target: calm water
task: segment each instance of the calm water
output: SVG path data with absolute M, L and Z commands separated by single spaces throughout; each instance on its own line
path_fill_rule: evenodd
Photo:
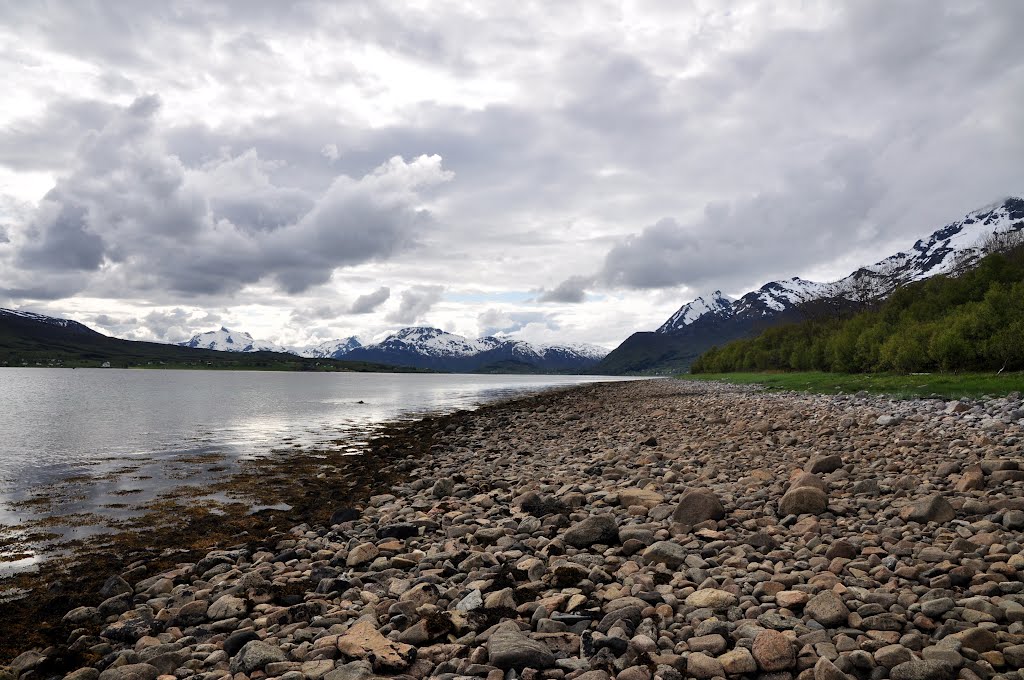
M 502 398 L 554 387 L 616 378 L 568 376 L 509 376 L 410 374 L 361 374 L 234 372 L 152 370 L 0 368 L 0 527 L 12 528 L 41 515 L 131 514 L 129 505 L 147 501 L 178 484 L 201 484 L 210 474 L 196 474 L 195 459 L 222 457 L 221 468 L 240 458 L 261 455 L 281 446 L 317 446 L 342 439 L 355 451 L 373 428 L 384 422 L 465 408 Z M 100 529 L 88 524 L 57 528 L 63 538 L 89 535 Z M 31 504 L 44 496 L 57 502 Z

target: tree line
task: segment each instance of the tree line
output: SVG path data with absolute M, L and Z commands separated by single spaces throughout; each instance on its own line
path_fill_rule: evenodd
M 735 341 L 702 354 L 691 367 L 692 373 L 710 373 L 769 370 L 794 371 L 858 372 L 996 371 L 1024 369 L 1024 248 L 1016 244 L 1011 250 L 986 255 L 975 266 L 956 275 L 940 275 L 896 289 L 888 299 L 866 310 L 841 318 L 820 317 L 768 329 L 757 337 Z

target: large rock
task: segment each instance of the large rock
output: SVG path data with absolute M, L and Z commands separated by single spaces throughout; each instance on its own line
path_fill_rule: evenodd
M 828 488 L 827 485 L 821 477 L 813 473 L 800 471 L 791 481 L 790 488 L 793 489 L 803 487 L 815 487 L 827 493 Z
M 415 660 L 416 648 L 384 637 L 369 620 L 360 620 L 338 639 L 337 648 L 346 657 L 357 660 L 364 659 L 370 661 L 374 670 L 379 673 L 399 672 L 405 669 Z
M 708 489 L 694 489 L 684 493 L 672 515 L 672 521 L 692 526 L 708 520 L 719 520 L 725 517 L 724 508 L 716 495 Z
M 821 656 L 818 660 L 813 669 L 814 680 L 848 680 L 849 677 L 838 668 L 827 658 Z
M 212 603 L 207 611 L 207 616 L 213 621 L 234 618 L 240 618 L 246 615 L 247 609 L 246 600 L 230 595 L 223 595 Z
M 822 489 L 811 486 L 803 486 L 789 489 L 780 501 L 780 510 L 784 515 L 821 514 L 827 510 L 828 500 L 827 496 Z
M 833 472 L 842 467 L 843 463 L 842 458 L 838 455 L 820 455 L 812 456 L 805 468 L 807 472 L 814 474 L 825 474 Z
M 118 575 L 113 575 L 107 579 L 99 591 L 100 598 L 107 599 L 118 595 L 129 594 L 133 594 L 134 590 L 131 586 L 125 579 Z
M 323 676 L 323 680 L 370 680 L 375 677 L 370 662 L 363 660 L 359 660 L 337 666 L 335 669 L 327 673 Z
M 222 647 L 226 654 L 230 657 L 234 656 L 250 642 L 261 639 L 252 629 L 232 632 L 224 641 Z
M 1002 651 L 1005 660 L 1011 667 L 1020 668 L 1024 668 L 1024 644 L 1018 644 L 1005 647 Z
M 182 605 L 176 612 L 174 618 L 175 625 L 183 627 L 195 626 L 207 620 L 207 613 L 210 603 L 204 600 L 195 600 Z
M 663 503 L 665 499 L 663 495 L 652 490 L 636 488 L 630 488 L 619 491 L 618 497 L 619 503 L 622 507 L 643 506 L 649 509 Z
M 980 627 L 976 627 L 954 634 L 960 640 L 962 647 L 973 650 L 979 653 L 989 652 L 997 648 L 998 639 L 995 633 L 990 630 Z
M 20 654 L 11 661 L 9 667 L 15 677 L 33 669 L 43 663 L 45 657 L 37 651 L 33 650 L 29 650 Z
M 706 680 L 716 677 L 721 677 L 725 675 L 725 671 L 722 664 L 719 660 L 700 652 L 691 652 L 688 657 L 687 662 L 687 675 L 700 680 Z
M 752 648 L 752 654 L 758 665 L 762 670 L 769 673 L 787 670 L 795 665 L 795 656 L 793 645 L 785 634 L 775 630 L 766 629 L 758 633 L 754 640 Z
M 532 640 L 522 633 L 517 625 L 511 622 L 507 622 L 498 626 L 491 634 L 486 644 L 489 663 L 500 668 L 521 670 L 525 668 L 532 668 L 540 670 L 552 667 L 555 663 L 554 656 L 547 646 L 539 642 Z
M 832 628 L 845 625 L 850 615 L 850 611 L 840 596 L 829 589 L 816 595 L 808 601 L 804 607 L 804 614 L 826 627 Z
M 247 643 L 241 649 L 231 660 L 230 669 L 232 673 L 243 673 L 249 675 L 258 670 L 263 670 L 266 665 L 270 663 L 286 661 L 286 655 L 278 646 L 262 640 L 256 640 Z
M 945 498 L 938 494 L 934 494 L 906 506 L 900 510 L 900 517 L 905 521 L 912 521 L 922 523 L 935 522 L 942 523 L 947 522 L 955 518 L 955 511 Z
M 578 548 L 586 548 L 596 544 L 611 545 L 618 542 L 618 529 L 614 518 L 607 514 L 589 516 L 568 529 L 563 536 L 566 543 Z
M 346 565 L 350 567 L 356 567 L 371 562 L 379 556 L 379 550 L 375 544 L 367 542 L 356 546 L 349 553 L 346 560 Z
M 136 664 L 127 664 L 117 667 L 108 669 L 99 674 L 99 680 L 154 680 L 158 677 L 159 673 L 158 669 L 153 665 L 146 663 L 140 663 Z
M 681 545 L 670 541 L 660 541 L 653 544 L 644 551 L 643 556 L 649 563 L 662 563 L 672 569 L 679 567 L 684 561 L 688 553 Z
M 957 675 L 957 670 L 953 666 L 937 661 L 916 659 L 898 665 L 892 668 L 889 673 L 890 680 L 953 680 Z
M 686 605 L 701 608 L 708 608 L 716 610 L 725 610 L 732 606 L 736 605 L 738 601 L 735 595 L 725 591 L 711 588 L 704 588 L 696 591 L 688 596 L 685 601 Z
M 757 665 L 750 651 L 744 647 L 738 647 L 721 655 L 718 659 L 727 675 L 741 675 L 753 673 L 757 672 Z
M 72 671 L 65 675 L 63 680 L 98 680 L 100 674 L 100 670 L 90 667 L 85 667 Z
M 100 610 L 94 607 L 81 606 L 74 609 L 65 614 L 63 618 L 64 623 L 74 626 L 92 625 L 100 623 L 102 619 Z

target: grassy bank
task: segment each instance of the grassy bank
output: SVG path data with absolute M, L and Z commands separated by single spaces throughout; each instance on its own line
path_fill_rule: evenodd
M 937 396 L 952 399 L 964 397 L 1003 396 L 1015 391 L 1024 391 L 1024 373 L 1006 373 L 999 375 L 988 373 L 974 373 L 952 374 L 941 373 L 919 374 L 855 374 L 812 372 L 752 372 L 748 373 L 730 373 L 683 375 L 678 377 L 691 380 L 721 381 L 736 384 L 760 384 L 770 389 L 814 392 L 819 393 L 855 393 L 861 391 L 879 394 L 887 394 L 902 398 Z

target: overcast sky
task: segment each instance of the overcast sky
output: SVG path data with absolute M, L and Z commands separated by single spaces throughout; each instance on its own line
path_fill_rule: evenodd
M 1024 2 L 1017 0 L 692 1 L 468 2 L 201 2 L 0 0 L 0 67 L 5 77 L 0 122 L 0 305 L 68 316 L 120 337 L 173 341 L 223 325 L 288 345 L 359 334 L 364 340 L 404 325 L 429 324 L 470 336 L 500 332 L 540 341 L 586 341 L 613 347 L 635 330 L 652 330 L 685 301 L 717 288 L 735 296 L 776 278 L 832 279 L 887 255 L 976 208 L 1024 189 Z

